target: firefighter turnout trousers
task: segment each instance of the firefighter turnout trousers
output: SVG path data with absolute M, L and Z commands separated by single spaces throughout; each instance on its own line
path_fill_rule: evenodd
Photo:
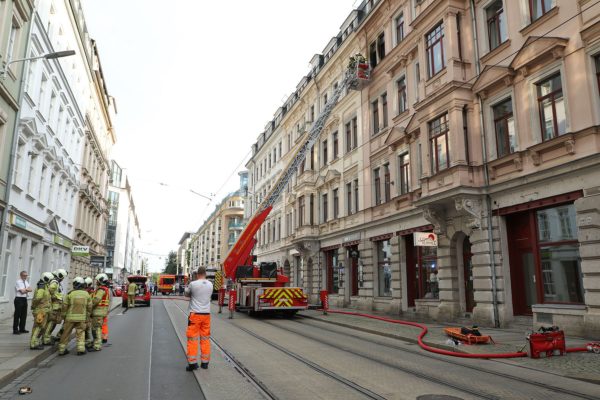
M 210 314 L 206 314 L 190 313 L 188 320 L 188 326 L 186 334 L 187 338 L 187 353 L 188 363 L 193 364 L 198 363 L 198 341 L 200 341 L 200 349 L 201 353 L 200 358 L 201 363 L 208 363 L 210 359 Z
M 105 317 L 99 316 L 92 316 L 93 336 L 94 337 L 93 344 L 94 350 L 98 351 L 102 349 L 102 330 L 104 322 Z
M 76 346 L 77 352 L 85 352 L 85 338 L 86 322 L 65 321 L 63 327 L 64 327 L 62 335 L 60 339 L 58 350 L 60 354 L 64 354 L 68 345 L 73 328 L 76 330 Z

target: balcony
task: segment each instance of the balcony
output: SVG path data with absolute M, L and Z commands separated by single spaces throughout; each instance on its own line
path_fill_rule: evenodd
M 231 230 L 241 230 L 244 228 L 244 224 L 240 222 L 230 222 L 228 225 L 228 229 Z

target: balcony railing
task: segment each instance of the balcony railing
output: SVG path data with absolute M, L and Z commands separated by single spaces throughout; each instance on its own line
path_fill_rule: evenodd
M 231 222 L 228 224 L 228 228 L 231 230 L 239 230 L 243 229 L 244 225 L 244 224 L 240 222 L 240 223 Z

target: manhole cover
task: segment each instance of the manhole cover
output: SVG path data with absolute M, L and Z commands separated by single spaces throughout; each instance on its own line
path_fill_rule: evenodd
M 422 395 L 417 397 L 417 400 L 464 400 L 464 399 L 457 397 L 448 395 L 430 394 L 425 394 L 427 395 Z

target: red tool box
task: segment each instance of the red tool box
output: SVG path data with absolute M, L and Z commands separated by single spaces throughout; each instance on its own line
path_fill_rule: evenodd
M 536 333 L 529 334 L 528 338 L 530 345 L 530 358 L 540 358 L 541 353 L 547 357 L 555 355 L 562 355 L 566 353 L 566 346 L 564 332 L 557 329 L 546 330 L 542 330 Z

